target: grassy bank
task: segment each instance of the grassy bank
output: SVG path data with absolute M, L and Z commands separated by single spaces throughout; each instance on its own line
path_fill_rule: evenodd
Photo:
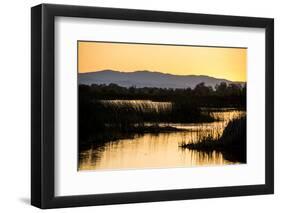
M 79 136 L 81 139 L 93 134 L 100 132 L 112 131 L 125 132 L 136 132 L 140 133 L 153 132 L 174 131 L 178 131 L 177 129 L 170 127 L 163 128 L 156 125 L 148 127 L 144 125 L 147 123 L 188 123 L 211 122 L 215 121 L 215 118 L 213 117 L 211 112 L 206 112 L 202 110 L 197 106 L 187 101 L 180 101 L 171 103 L 168 107 L 161 107 L 156 108 L 147 104 L 143 104 L 135 106 L 126 102 L 117 104 L 111 103 L 105 103 L 101 101 L 92 101 L 79 99 Z
M 209 152 L 216 151 L 221 151 L 225 156 L 225 158 L 231 161 L 234 159 L 240 162 L 246 162 L 246 117 L 241 117 L 243 118 L 234 119 L 228 123 L 222 134 L 220 138 L 215 138 L 210 135 L 203 136 L 195 142 L 189 143 L 181 143 L 180 147 L 189 149 L 194 150 Z

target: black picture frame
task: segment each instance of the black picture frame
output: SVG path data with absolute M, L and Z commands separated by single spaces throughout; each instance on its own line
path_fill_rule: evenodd
M 96 7 L 74 6 L 46 4 L 42 4 L 31 8 L 31 204 L 37 207 L 45 209 L 48 208 L 71 207 L 97 205 L 131 203 L 177 200 L 204 198 L 215 198 L 220 197 L 270 194 L 274 193 L 274 20 L 270 18 L 264 18 L 233 16 L 200 14 L 172 12 L 108 8 Z M 55 91 L 54 84 L 54 61 L 55 57 L 54 50 L 54 21 L 57 16 L 127 20 L 169 23 L 175 23 L 209 25 L 228 26 L 259 28 L 264 28 L 266 33 L 265 64 L 266 105 L 265 144 L 265 184 L 258 185 L 232 186 L 207 188 L 136 192 L 103 194 L 63 196 L 57 197 L 54 195 L 55 183 L 54 147 L 55 120 L 54 95 Z

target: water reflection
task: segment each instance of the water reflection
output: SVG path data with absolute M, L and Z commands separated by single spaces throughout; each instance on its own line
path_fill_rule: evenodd
M 186 131 L 152 134 L 153 133 L 137 134 L 130 137 L 130 139 L 123 139 L 99 145 L 95 145 L 95 143 L 89 148 L 80 152 L 79 155 L 79 170 L 120 169 L 156 168 L 179 167 L 210 165 L 223 165 L 237 163 L 232 156 L 228 156 L 224 153 L 216 151 L 209 152 L 205 152 L 180 148 L 178 145 L 184 142 L 187 143 L 196 141 L 201 134 L 213 134 L 214 137 L 219 137 L 222 133 L 229 120 L 245 115 L 245 111 L 242 111 L 234 109 L 224 109 L 219 111 L 215 110 L 212 111 L 214 117 L 220 121 L 209 123 L 184 124 L 176 123 L 171 124 L 160 123 L 159 126 L 164 126 L 168 125 L 186 130 Z M 155 125 L 153 124 L 147 123 L 144 125 Z

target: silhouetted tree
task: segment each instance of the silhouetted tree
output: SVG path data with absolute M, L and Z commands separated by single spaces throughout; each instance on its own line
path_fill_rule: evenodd
M 223 95 L 227 94 L 227 86 L 228 88 L 227 83 L 223 82 L 221 82 L 221 83 L 216 85 L 215 88 L 217 94 L 219 95 Z
M 205 86 L 205 83 L 203 82 L 198 84 L 197 84 L 195 88 L 194 87 L 194 91 L 195 95 L 203 96 L 207 96 L 211 94 L 213 90 L 213 88 L 209 86 Z

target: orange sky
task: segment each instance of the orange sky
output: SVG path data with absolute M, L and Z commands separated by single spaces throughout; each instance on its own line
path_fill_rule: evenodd
M 206 75 L 218 78 L 222 78 L 234 81 L 246 81 L 247 53 L 247 49 L 243 48 L 228 48 L 206 47 L 159 45 L 124 43 L 89 42 L 79 41 L 78 44 L 78 72 L 80 73 L 98 71 L 108 69 L 126 72 L 130 72 L 140 70 L 156 71 L 178 75 Z

